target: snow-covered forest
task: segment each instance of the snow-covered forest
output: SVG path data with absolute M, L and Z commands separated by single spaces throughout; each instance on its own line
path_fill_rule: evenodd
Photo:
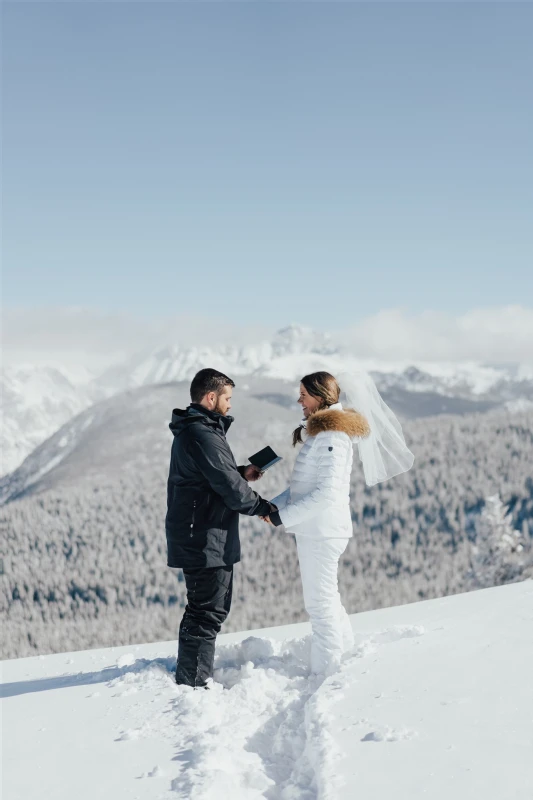
M 355 461 L 352 490 L 352 511 L 355 534 L 341 562 L 340 586 L 349 613 L 431 598 L 533 576 L 533 477 L 532 473 L 533 417 L 532 412 L 514 413 L 493 412 L 462 417 L 444 416 L 409 422 L 405 431 L 416 458 L 415 467 L 406 475 L 368 490 Z M 175 638 L 184 602 L 184 586 L 179 576 L 167 568 L 164 527 L 166 470 L 158 469 L 125 480 L 48 492 L 9 503 L 0 510 L 2 550 L 0 566 L 3 658 Z M 237 567 L 233 609 L 224 630 L 243 630 L 305 619 L 293 537 L 256 519 L 242 518 L 243 562 Z M 268 497 L 283 485 L 290 467 L 289 458 L 256 485 Z

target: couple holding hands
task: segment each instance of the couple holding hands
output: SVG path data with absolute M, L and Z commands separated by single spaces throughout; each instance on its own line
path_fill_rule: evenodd
M 248 485 L 261 477 L 261 469 L 253 464 L 238 467 L 225 436 L 234 419 L 229 415 L 234 381 L 214 369 L 202 369 L 194 378 L 190 386 L 191 404 L 184 410 L 174 409 L 170 428 L 174 436 L 167 489 L 166 535 L 169 567 L 183 569 L 188 602 L 180 625 L 176 683 L 206 688 L 212 678 L 216 637 L 230 610 L 234 564 L 240 560 L 239 514 L 258 516 L 277 527 L 281 525 L 296 537 L 305 606 L 312 624 L 311 672 L 330 674 L 339 666 L 342 655 L 353 646 L 353 635 L 348 615 L 342 605 L 337 584 L 338 562 L 352 535 L 350 484 L 354 446 L 358 447 L 367 485 L 371 486 L 410 469 L 415 458 L 406 445 L 398 420 L 382 399 L 368 373 L 343 374 L 338 380 L 327 372 L 316 372 L 301 379 L 299 401 L 305 416 L 293 433 L 293 446 L 302 445 L 295 462 L 288 488 L 270 501 L 263 498 Z M 346 408 L 340 403 L 341 387 L 348 400 Z

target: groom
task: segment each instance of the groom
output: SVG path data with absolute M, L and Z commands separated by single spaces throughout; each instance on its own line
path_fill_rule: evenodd
M 277 510 L 275 506 L 255 493 L 246 482 L 261 478 L 261 472 L 254 465 L 238 467 L 226 439 L 226 434 L 234 418 L 229 416 L 234 382 L 224 374 L 213 369 L 203 369 L 195 375 L 190 387 L 191 404 L 184 410 L 174 409 L 169 427 L 174 436 L 168 481 L 166 527 L 168 566 L 183 569 L 187 593 L 187 604 L 180 627 L 176 683 L 205 688 L 213 670 L 216 636 L 230 610 L 234 564 L 240 561 L 239 514 L 265 517 Z

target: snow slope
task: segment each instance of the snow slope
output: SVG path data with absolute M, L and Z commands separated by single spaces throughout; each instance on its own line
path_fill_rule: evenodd
M 0 475 L 10 472 L 22 462 L 26 455 L 52 434 L 68 420 L 102 397 L 102 391 L 91 382 L 94 376 L 81 369 L 75 370 L 52 366 L 19 365 L 5 368 L 1 371 L 0 384 L 2 403 L 2 429 L 0 441 L 2 456 L 0 468 Z
M 96 795 L 115 800 L 193 798 L 197 800 L 323 800 L 417 800 L 531 800 L 533 793 L 533 702 L 532 661 L 533 583 L 528 582 L 352 616 L 357 645 L 348 653 L 339 672 L 323 681 L 308 672 L 308 625 L 298 625 L 219 637 L 215 688 L 208 692 L 175 686 L 173 679 L 175 642 L 67 654 L 3 662 L 4 800 L 46 796 L 58 800 L 92 800 Z

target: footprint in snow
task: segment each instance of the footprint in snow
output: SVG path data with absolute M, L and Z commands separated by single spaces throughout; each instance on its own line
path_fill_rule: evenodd
M 361 740 L 361 742 L 390 742 L 413 739 L 416 735 L 416 732 L 408 729 L 395 729 L 387 727 L 382 727 L 369 732 Z
M 137 779 L 141 780 L 142 779 L 156 777 L 165 777 L 166 773 L 161 768 L 158 764 L 151 771 L 147 772 L 143 772 Z
M 378 633 L 372 636 L 372 641 L 381 644 L 387 644 L 396 642 L 406 638 L 415 638 L 424 635 L 425 631 L 424 626 L 413 626 L 399 625 Z

